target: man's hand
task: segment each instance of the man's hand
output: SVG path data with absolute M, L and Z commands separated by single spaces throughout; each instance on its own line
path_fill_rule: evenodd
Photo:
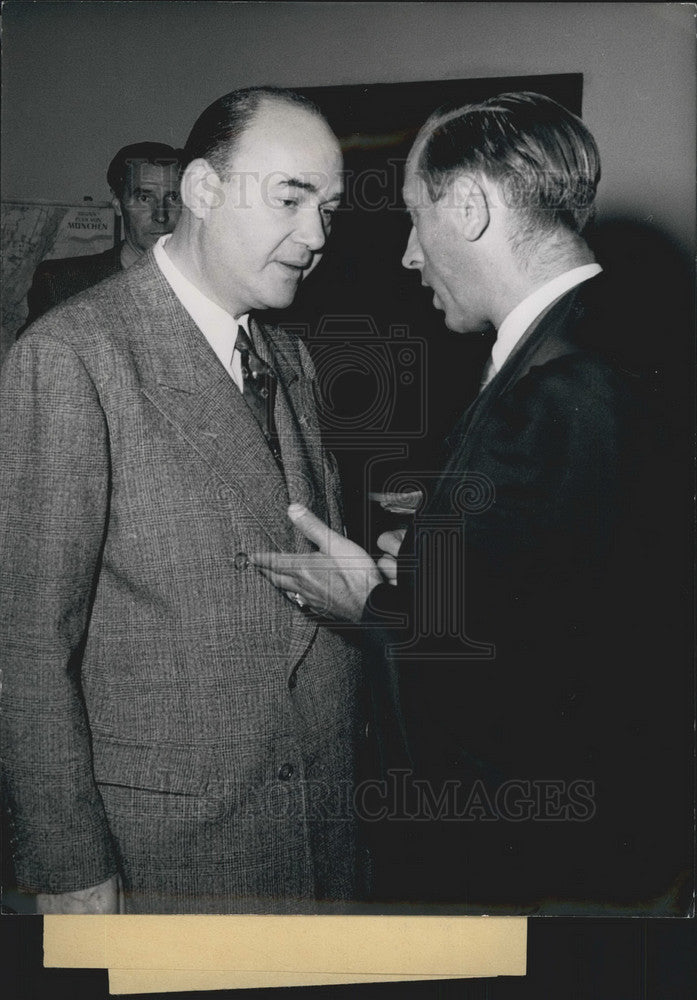
M 287 512 L 295 525 L 319 550 L 309 554 L 251 553 L 250 560 L 275 586 L 291 594 L 297 594 L 315 613 L 350 622 L 360 621 L 367 598 L 374 587 L 383 581 L 374 561 L 365 550 L 330 528 L 306 508 L 298 504 L 291 504 Z
M 378 560 L 377 565 L 387 582 L 392 585 L 397 585 L 397 557 L 402 543 L 406 534 L 406 527 L 382 533 L 377 540 L 377 545 L 385 554 Z
M 125 912 L 124 899 L 121 880 L 117 874 L 102 883 L 85 889 L 57 894 L 42 893 L 37 895 L 36 900 L 37 913 L 44 914 L 116 914 Z

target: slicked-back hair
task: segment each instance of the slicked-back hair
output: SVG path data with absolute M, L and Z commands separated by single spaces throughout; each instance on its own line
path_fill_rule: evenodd
M 205 109 L 195 123 L 185 145 L 186 164 L 197 158 L 206 159 L 222 181 L 229 180 L 232 173 L 232 156 L 235 146 L 252 123 L 261 106 L 268 101 L 279 101 L 303 108 L 323 120 L 323 114 L 312 101 L 293 91 L 274 87 L 263 86 L 240 89 L 222 96 Z
M 595 195 L 600 176 L 600 157 L 594 138 L 581 120 L 552 99 L 535 92 L 508 93 L 454 110 L 434 113 L 419 132 L 414 148 L 418 150 L 416 167 L 434 201 L 444 196 L 456 176 L 464 175 L 483 176 L 497 184 L 506 205 L 521 215 L 521 233 L 548 232 L 563 227 L 579 234 L 592 216 Z
M 146 141 L 125 146 L 120 149 L 113 158 L 107 170 L 107 183 L 120 200 L 123 196 L 127 182 L 130 178 L 132 172 L 146 163 L 163 167 L 175 166 L 179 177 L 185 167 L 184 150 L 162 143 Z

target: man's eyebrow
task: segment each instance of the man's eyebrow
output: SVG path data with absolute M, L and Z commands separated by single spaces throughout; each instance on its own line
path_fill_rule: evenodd
M 147 194 L 155 192 L 160 187 L 156 184 L 151 184 L 145 183 L 132 189 L 132 194 L 135 195 L 143 193 Z M 165 195 L 175 194 L 179 194 L 179 187 L 175 186 L 167 189 L 163 189 Z
M 304 181 L 298 178 L 288 178 L 279 181 L 279 185 L 284 186 L 297 188 L 312 193 L 316 193 L 318 189 L 316 185 L 310 182 Z
M 313 194 L 318 192 L 318 187 L 313 183 L 296 178 L 291 177 L 279 181 L 279 186 L 293 187 Z M 343 192 L 340 190 L 328 196 L 324 202 L 333 201 L 337 201 L 341 199 Z

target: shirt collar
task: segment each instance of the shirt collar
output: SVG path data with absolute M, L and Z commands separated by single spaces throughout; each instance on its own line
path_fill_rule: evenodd
M 508 314 L 500 325 L 491 355 L 494 370 L 491 375 L 498 373 L 517 343 L 525 332 L 539 316 L 551 303 L 576 286 L 600 273 L 602 269 L 598 263 L 591 263 L 568 270 L 542 285 L 522 301 Z
M 244 314 L 237 319 L 202 293 L 173 263 L 165 250 L 165 246 L 171 235 L 167 234 L 159 238 L 153 249 L 156 263 L 182 305 L 204 335 L 225 368 L 229 369 L 238 327 L 242 326 L 245 332 L 249 333 L 248 324 L 249 314 Z

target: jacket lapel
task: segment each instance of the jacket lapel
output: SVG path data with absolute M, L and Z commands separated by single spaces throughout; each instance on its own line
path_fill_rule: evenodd
M 286 514 L 291 500 L 308 505 L 320 518 L 326 518 L 325 489 L 322 449 L 309 378 L 301 375 L 296 353 L 283 330 L 259 325 L 252 317 L 249 328 L 258 353 L 274 369 L 279 381 L 274 414 L 280 441 L 286 478 L 281 474 L 257 422 L 243 398 L 204 337 L 179 302 L 150 253 L 127 271 L 144 334 L 134 339 L 133 347 L 144 375 L 143 392 L 207 464 L 263 529 L 269 540 L 269 548 L 280 551 L 306 553 L 315 549 L 294 527 Z M 315 621 L 299 609 L 293 617 L 286 672 L 290 675 L 319 627 Z
M 582 312 L 577 301 L 579 285 L 547 307 L 535 320 L 522 336 L 498 373 L 467 409 L 449 437 L 449 443 L 461 446 L 498 398 L 515 385 L 532 367 L 541 365 L 554 358 L 572 353 L 578 349 L 571 341 L 569 335 L 569 320 Z
M 314 399 L 307 376 L 301 377 L 297 361 L 292 357 L 288 342 L 289 335 L 279 328 L 264 326 L 261 340 L 262 356 L 272 367 L 278 376 L 279 388 L 276 399 L 275 418 L 280 439 L 289 498 L 289 502 L 297 502 L 309 507 L 320 519 L 327 519 L 322 443 L 316 418 Z M 255 338 L 261 326 L 251 319 L 252 331 Z M 307 544 L 301 535 L 303 547 L 297 551 L 304 551 Z
M 314 401 L 309 392 L 308 379 L 299 377 L 299 370 L 290 353 L 287 334 L 279 328 L 260 327 L 253 318 L 250 322 L 251 335 L 260 355 L 274 370 L 279 380 L 274 415 L 282 453 L 289 501 L 301 503 L 309 508 L 321 519 L 326 521 L 327 515 L 322 447 L 315 416 Z M 319 627 L 313 618 L 298 610 L 293 621 L 287 671 L 290 675 Z M 316 549 L 292 524 L 284 509 L 283 516 L 294 538 L 287 549 L 304 555 Z
M 134 346 L 139 354 L 144 377 L 143 392 L 185 439 L 259 524 L 275 548 L 284 549 L 288 547 L 287 494 L 284 481 L 255 419 L 237 388 L 208 343 L 179 302 L 153 260 L 147 254 L 145 262 L 139 262 L 126 273 L 133 278 L 133 291 L 145 336 L 136 339 Z

